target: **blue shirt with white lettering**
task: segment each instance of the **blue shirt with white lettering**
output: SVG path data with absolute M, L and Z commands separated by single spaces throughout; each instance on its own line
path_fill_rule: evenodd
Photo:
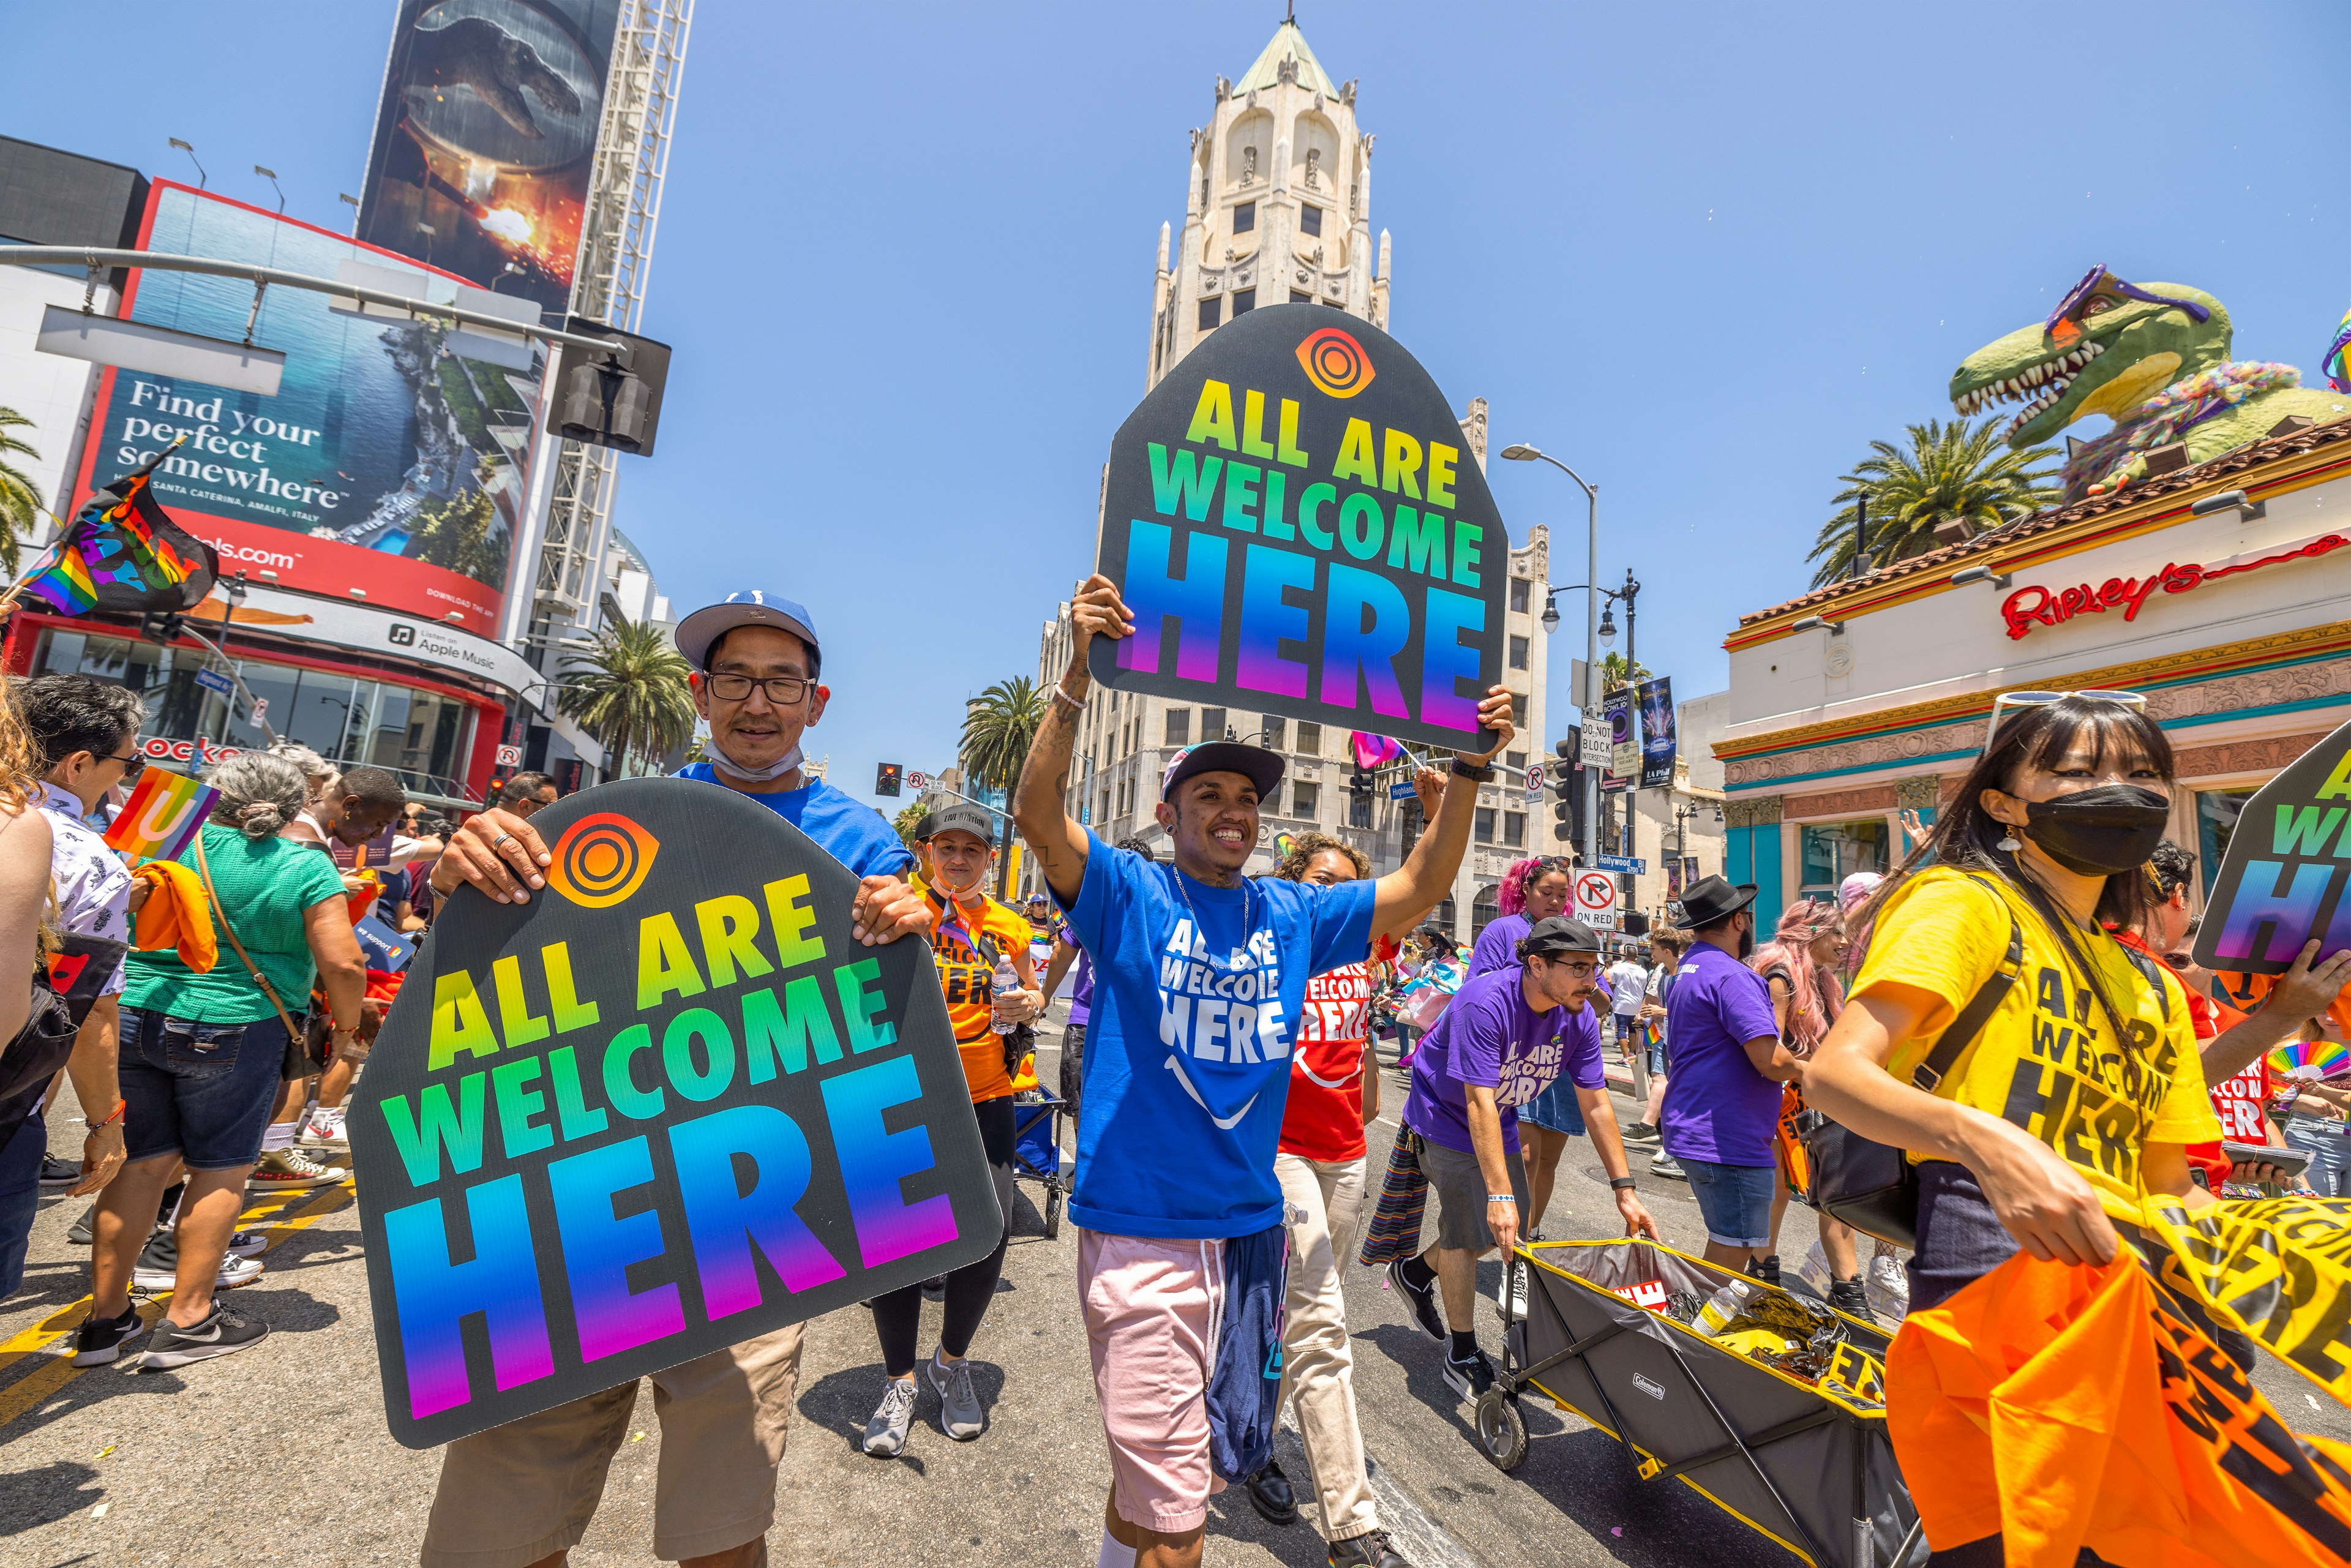
M 1088 858 L 1069 923 L 1096 964 L 1079 1138 L 1077 1182 L 1068 1210 L 1077 1224 L 1103 1233 L 1173 1239 L 1232 1239 L 1280 1224 L 1284 1201 L 1273 1168 L 1290 1075 L 1290 1045 L 1311 977 L 1367 957 L 1376 883 L 1366 879 L 1327 887 L 1269 878 L 1219 890 L 1088 835 Z

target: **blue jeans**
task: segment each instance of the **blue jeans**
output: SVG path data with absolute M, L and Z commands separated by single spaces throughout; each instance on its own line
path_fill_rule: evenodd
M 2351 1196 L 2351 1160 L 2346 1160 L 2346 1140 L 2341 1130 L 2344 1124 L 2301 1116 L 2287 1116 L 2281 1130 L 2287 1145 L 2312 1156 L 2305 1178 L 2319 1197 Z
M 1762 1249 L 1770 1246 L 1771 1197 L 1777 1176 L 1776 1167 L 1727 1165 L 1677 1155 L 1677 1162 L 1686 1175 L 1708 1229 L 1708 1239 L 1721 1246 Z
M 1523 1123 L 1572 1136 L 1584 1136 L 1587 1131 L 1574 1083 L 1570 1076 L 1563 1073 L 1532 1100 L 1519 1108 L 1519 1120 Z
M 120 1092 L 126 1102 L 126 1154 L 131 1162 L 177 1153 L 192 1172 L 232 1170 L 255 1165 L 277 1093 L 287 1042 L 286 1027 L 277 1016 L 249 1023 L 213 1024 L 169 1016 L 160 1011 L 124 1007 L 120 1012 Z
M 11 1295 L 20 1286 L 27 1254 L 29 1229 L 38 1207 L 40 1174 L 48 1142 L 44 1116 L 36 1114 L 26 1117 L 0 1148 L 0 1301 Z

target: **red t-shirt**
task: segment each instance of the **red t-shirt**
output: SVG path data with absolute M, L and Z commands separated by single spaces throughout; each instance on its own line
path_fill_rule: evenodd
M 1342 1162 L 1364 1158 L 1363 1062 L 1367 1031 L 1366 1017 L 1372 988 L 1366 964 L 1355 962 L 1311 978 L 1292 1044 L 1292 1073 L 1279 1144 L 1279 1151 L 1322 1162 Z

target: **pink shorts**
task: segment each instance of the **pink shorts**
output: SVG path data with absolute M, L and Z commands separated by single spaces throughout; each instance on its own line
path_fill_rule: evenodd
M 1113 1478 L 1113 1505 L 1122 1520 L 1162 1534 L 1179 1534 L 1203 1526 L 1210 1496 L 1225 1489 L 1211 1469 L 1207 1395 L 1224 1299 L 1223 1241 L 1132 1238 L 1079 1229 L 1077 1279 Z

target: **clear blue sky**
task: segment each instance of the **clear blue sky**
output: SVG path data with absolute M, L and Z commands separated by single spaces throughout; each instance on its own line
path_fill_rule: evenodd
M 1726 683 L 1721 641 L 1740 614 L 1796 594 L 1837 474 L 1907 423 L 1950 415 L 1942 388 L 1967 351 L 2042 315 L 2089 266 L 2207 288 L 2233 313 L 2236 357 L 2315 365 L 2351 296 L 2351 219 L 2337 152 L 2351 14 L 2337 5 L 1456 6 L 1305 0 L 1300 24 L 1328 70 L 1361 81 L 1360 122 L 1378 136 L 1372 222 L 1395 233 L 1393 328 L 1457 402 L 1489 398 L 1493 442 L 1541 444 L 1601 485 L 1603 580 L 1641 575 L 1640 656 L 1690 695 Z M 997 677 L 1033 672 L 1040 623 L 1089 566 L 1099 464 L 1142 386 L 1156 230 L 1183 217 L 1187 130 L 1209 118 L 1213 78 L 1241 74 L 1280 23 L 1281 4 L 780 5 L 703 0 L 692 41 L 644 328 L 677 348 L 658 458 L 624 464 L 620 516 L 680 611 L 747 584 L 801 598 L 820 619 L 835 706 L 810 746 L 862 796 L 881 759 L 932 769 L 950 760 L 963 699 Z M 190 140 L 225 193 L 268 201 L 256 162 L 278 170 L 294 215 L 343 228 L 360 177 L 393 8 L 390 1 L 92 4 L 16 10 L 0 131 L 185 179 Z M 1583 498 L 1552 470 L 1494 462 L 1493 489 L 1514 534 L 1551 523 L 1557 580 L 1581 580 Z M 1571 617 L 1551 675 L 1562 692 L 1581 618 Z

